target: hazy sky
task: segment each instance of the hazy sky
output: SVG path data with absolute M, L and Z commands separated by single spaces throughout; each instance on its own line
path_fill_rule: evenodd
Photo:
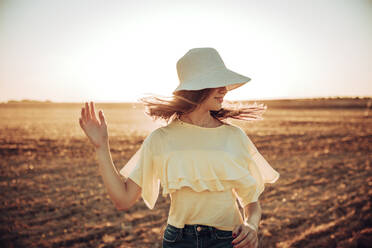
M 228 68 L 252 79 L 249 83 L 228 93 L 226 98 L 231 100 L 252 99 L 293 98 L 333 96 L 372 96 L 372 1 L 350 0 L 317 0 L 307 1 L 293 0 L 239 1 L 235 0 L 223 1 L 173 1 L 133 1 L 84 1 L 72 0 L 57 1 L 1 0 L 0 5 L 0 101 L 29 99 L 74 102 L 90 101 L 101 102 L 135 101 L 144 94 L 151 93 L 170 96 L 179 83 L 175 63 L 190 49 L 196 47 L 213 47 L 217 49 Z

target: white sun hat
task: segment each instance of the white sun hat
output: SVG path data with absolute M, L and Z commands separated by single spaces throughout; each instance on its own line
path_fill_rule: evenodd
M 177 61 L 177 73 L 180 82 L 178 86 L 173 92 L 174 93 L 181 90 L 198 90 L 208 88 L 215 88 L 225 86 L 228 91 L 238 88 L 251 80 L 251 78 L 237 73 L 227 68 L 216 49 L 209 47 L 204 47 L 200 48 L 195 48 L 191 49 Z

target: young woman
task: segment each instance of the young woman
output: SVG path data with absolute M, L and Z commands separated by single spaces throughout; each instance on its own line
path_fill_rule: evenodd
M 163 197 L 170 193 L 171 203 L 168 219 L 162 238 L 162 247 L 254 247 L 258 247 L 258 228 L 261 217 L 261 208 L 258 198 L 264 190 L 264 183 L 275 183 L 279 177 L 279 173 L 271 167 L 259 152 L 241 127 L 222 121 L 228 117 L 243 120 L 259 120 L 266 107 L 261 105 L 236 105 L 232 104 L 222 107 L 224 97 L 228 91 L 235 89 L 248 82 L 249 78 L 227 69 L 215 48 L 192 48 L 177 63 L 177 70 L 180 82 L 171 99 L 159 97 L 149 97 L 141 99 L 147 107 L 147 114 L 155 119 L 160 118 L 167 121 L 167 125 L 157 128 L 146 137 L 140 148 L 131 158 L 123 168 L 118 172 L 112 161 L 109 146 L 107 127 L 103 112 L 99 110 L 99 121 L 96 116 L 93 102 L 86 103 L 81 112 L 80 125 L 96 149 L 99 162 L 99 169 L 111 199 L 119 210 L 128 210 L 141 196 L 148 208 L 153 209 L 159 194 L 160 183 L 163 189 Z M 244 210 L 244 219 L 240 213 L 236 199 Z

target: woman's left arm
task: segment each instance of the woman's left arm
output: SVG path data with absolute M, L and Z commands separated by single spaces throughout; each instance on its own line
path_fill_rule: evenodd
M 254 248 L 258 248 L 258 235 L 257 237 L 259 223 L 261 218 L 261 207 L 259 201 L 247 204 L 244 208 L 244 220 L 243 224 L 238 225 L 234 228 L 233 233 L 233 239 L 232 244 L 237 248 L 247 248 L 245 247 Z

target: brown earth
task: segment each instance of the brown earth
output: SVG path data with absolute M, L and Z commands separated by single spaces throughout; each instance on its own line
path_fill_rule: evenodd
M 115 208 L 107 194 L 100 176 L 94 150 L 80 129 L 78 122 L 81 105 L 62 107 L 23 107 L 0 106 L 0 187 L 1 191 L 0 218 L 0 247 L 161 247 L 162 229 L 167 220 L 170 200 L 160 194 L 154 210 L 149 210 L 141 199 L 130 211 L 120 211 Z M 300 104 L 294 100 L 291 108 L 284 104 L 278 106 L 269 104 L 263 120 L 249 123 L 234 120 L 230 121 L 243 127 L 261 153 L 280 174 L 280 179 L 272 185 L 267 185 L 260 200 L 263 210 L 259 234 L 261 247 L 368 247 L 372 242 L 372 213 L 371 209 L 372 183 L 371 161 L 372 157 L 372 122 L 371 113 L 367 113 L 364 102 L 351 107 L 338 98 L 341 108 L 337 108 L 337 102 L 328 105 L 326 100 L 320 105 L 311 105 L 311 101 Z M 117 168 L 121 168 L 139 147 L 145 137 L 154 126 L 139 109 L 135 110 L 123 109 L 101 105 L 108 119 L 112 157 Z

